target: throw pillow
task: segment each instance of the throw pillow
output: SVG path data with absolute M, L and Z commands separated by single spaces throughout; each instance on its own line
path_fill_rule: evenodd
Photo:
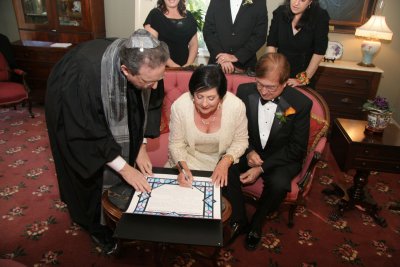
M 325 136 L 328 130 L 329 126 L 328 122 L 324 119 L 320 117 L 313 113 L 311 113 L 310 124 L 310 129 L 308 146 L 307 153 L 308 153 L 313 150 L 314 150 L 319 141 L 321 137 Z

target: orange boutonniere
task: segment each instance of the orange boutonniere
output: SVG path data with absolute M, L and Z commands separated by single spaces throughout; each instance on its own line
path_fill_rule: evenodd
M 292 115 L 296 113 L 296 110 L 292 107 L 290 106 L 289 108 L 285 110 L 285 114 L 284 112 L 285 117 Z
M 291 106 L 288 108 L 283 112 L 276 112 L 275 115 L 278 119 L 280 122 L 281 123 L 286 123 L 286 119 L 287 117 L 296 113 L 296 110 L 292 107 Z

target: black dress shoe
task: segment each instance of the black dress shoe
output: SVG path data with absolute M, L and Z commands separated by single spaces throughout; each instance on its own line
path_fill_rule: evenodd
M 230 237 L 228 243 L 229 244 L 233 243 L 237 237 L 241 234 L 245 233 L 245 229 L 246 227 L 237 222 L 236 222 L 232 224 L 231 227 Z
M 247 235 L 246 237 L 245 244 L 245 248 L 248 250 L 252 250 L 252 251 L 256 249 L 261 239 L 261 234 L 254 231 L 250 231 Z
M 101 227 L 100 230 L 95 232 L 91 234 L 91 238 L 97 247 L 101 249 L 101 253 L 108 255 L 110 255 L 115 254 L 118 250 L 118 244 L 117 240 L 112 237 L 113 233 L 108 227 Z
M 112 255 L 118 252 L 118 242 L 117 244 L 116 240 L 110 240 L 104 241 L 106 240 L 101 240 L 97 237 L 93 235 L 91 235 L 91 238 L 96 245 L 98 247 L 101 249 L 101 253 L 105 254 L 106 255 Z

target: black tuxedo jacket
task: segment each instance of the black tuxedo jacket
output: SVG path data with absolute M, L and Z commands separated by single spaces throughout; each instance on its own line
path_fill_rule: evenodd
M 264 148 L 262 148 L 259 132 L 258 119 L 258 107 L 260 97 L 255 83 L 242 84 L 238 88 L 237 95 L 245 104 L 248 121 L 249 141 L 249 147 L 243 157 L 249 152 L 254 150 L 260 155 L 264 162 L 262 166 L 263 170 L 267 172 L 273 168 L 293 164 L 299 164 L 299 169 L 302 164 L 307 148 L 309 136 L 310 120 L 310 114 L 312 105 L 312 101 L 307 97 L 295 89 L 289 86 L 285 87 L 279 99 L 277 112 L 284 112 L 287 108 L 291 107 L 295 109 L 295 114 L 286 117 L 286 122 L 281 121 L 275 116 L 268 140 Z
M 230 4 L 230 0 L 211 0 L 210 4 L 207 11 L 203 31 L 204 39 L 210 54 L 209 64 L 216 63 L 216 55 L 223 52 L 235 55 L 239 59 L 234 65 L 240 68 L 254 67 L 256 63 L 256 53 L 266 42 L 268 23 L 267 10 L 265 0 L 253 0 L 252 4 L 241 5 L 234 23 L 232 21 Z

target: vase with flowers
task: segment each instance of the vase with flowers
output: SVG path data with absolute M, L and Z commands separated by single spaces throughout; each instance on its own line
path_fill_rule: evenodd
M 372 100 L 368 100 L 363 106 L 363 111 L 368 111 L 366 130 L 373 133 L 382 133 L 389 124 L 391 120 L 392 116 L 392 112 L 389 106 L 389 104 L 386 98 L 377 96 Z

